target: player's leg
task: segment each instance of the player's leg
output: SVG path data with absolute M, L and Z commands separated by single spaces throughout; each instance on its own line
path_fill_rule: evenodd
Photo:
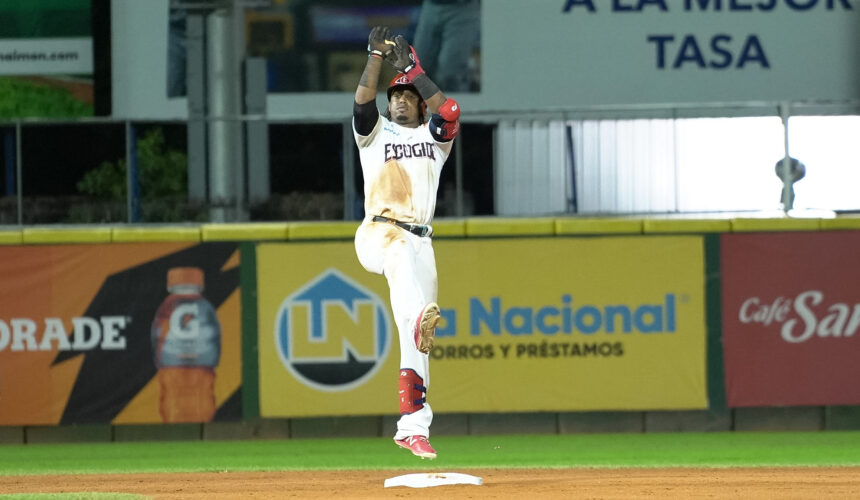
M 354 240 L 355 251 L 360 264 L 369 272 L 382 275 L 384 266 L 384 258 L 383 245 L 390 234 L 396 236 L 397 234 L 396 228 L 386 227 L 380 224 L 370 222 L 367 219 L 357 228 Z
M 431 245 L 421 245 L 421 239 L 389 225 L 379 224 L 362 224 L 357 231 L 355 241 L 356 252 L 363 267 L 369 271 L 384 274 L 389 284 L 392 312 L 398 332 L 400 349 L 399 392 L 401 418 L 398 422 L 395 441 L 398 445 L 408 449 L 414 454 L 423 458 L 435 458 L 435 452 L 426 440 L 433 414 L 430 405 L 426 403 L 426 393 L 429 382 L 429 356 L 419 351 L 415 342 L 415 322 L 430 296 L 435 299 L 436 278 L 435 263 L 431 263 L 432 273 L 426 274 L 428 266 L 425 259 L 433 257 Z M 420 251 L 426 246 L 430 248 L 430 253 Z
M 424 307 L 416 320 L 416 344 L 422 352 L 426 353 L 431 350 L 435 342 L 435 327 L 441 317 L 437 302 L 437 294 L 438 284 L 435 257 L 431 240 L 427 238 L 422 238 L 415 258 L 417 279 L 425 302 Z
M 410 344 L 408 335 L 401 335 L 401 366 L 399 386 L 401 417 L 398 422 L 395 440 L 399 445 L 409 449 L 415 454 L 424 458 L 435 458 L 435 451 L 427 441 L 407 441 L 416 436 L 429 437 L 433 415 L 431 407 L 427 401 L 430 385 L 429 354 L 421 352 Z M 433 249 L 430 239 L 413 240 L 415 251 L 413 258 L 413 272 L 423 300 L 434 305 L 437 297 L 437 274 Z M 416 325 L 422 319 L 419 313 L 414 321 Z M 421 312 L 426 311 L 426 303 Z
M 423 277 L 420 276 L 417 258 L 416 237 L 402 231 L 400 236 L 392 241 L 385 249 L 384 266 L 384 273 L 389 285 L 391 306 L 394 319 L 405 341 L 411 339 L 403 344 L 416 347 L 414 335 L 414 326 L 419 315 L 429 301 L 424 292 L 425 288 L 422 284 Z
M 435 253 L 432 244 L 432 240 L 425 238 L 420 240 L 421 245 L 416 256 L 416 264 L 418 280 L 424 297 L 429 301 L 435 302 L 438 301 L 438 278 L 435 257 Z
M 425 438 L 429 436 L 429 429 L 433 415 L 432 410 L 426 399 L 427 390 L 429 385 L 429 355 L 418 350 L 416 343 L 415 330 L 421 314 L 429 300 L 427 293 L 428 289 L 435 288 L 435 271 L 430 277 L 434 283 L 430 288 L 426 283 L 428 277 L 422 274 L 426 269 L 424 245 L 422 239 L 403 232 L 403 238 L 393 242 L 386 249 L 384 274 L 388 280 L 391 294 L 392 311 L 399 331 L 400 352 L 399 389 L 398 394 L 401 417 L 398 421 L 395 441 L 420 456 L 430 457 L 429 443 L 412 441 L 412 445 L 421 446 L 415 450 L 407 441 L 417 436 Z
M 371 223 L 361 225 L 356 232 L 355 245 L 359 261 L 365 269 L 371 272 L 384 274 L 388 282 L 390 294 L 390 301 L 395 323 L 403 339 L 403 345 L 412 345 L 416 349 L 415 327 L 423 312 L 428 311 L 427 305 L 436 299 L 436 274 L 434 257 L 429 239 L 418 237 L 388 224 Z

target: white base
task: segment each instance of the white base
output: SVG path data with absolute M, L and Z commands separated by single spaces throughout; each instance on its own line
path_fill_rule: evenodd
M 465 484 L 476 485 L 482 485 L 482 478 L 466 474 L 449 472 L 442 473 L 417 473 L 398 476 L 386 479 L 384 483 L 384 487 L 389 487 L 404 486 L 415 488 L 420 488 L 447 485 Z

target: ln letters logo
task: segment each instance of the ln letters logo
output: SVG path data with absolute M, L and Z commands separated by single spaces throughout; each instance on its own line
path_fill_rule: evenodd
M 323 391 L 343 391 L 360 385 L 373 376 L 387 357 L 392 337 L 388 311 L 380 298 L 336 269 L 330 268 L 284 299 L 277 313 L 274 328 L 276 349 L 285 368 L 304 385 Z

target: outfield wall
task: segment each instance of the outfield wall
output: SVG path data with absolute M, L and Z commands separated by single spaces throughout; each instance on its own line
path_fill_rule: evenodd
M 435 224 L 442 320 L 431 363 L 435 434 L 622 432 L 860 428 L 860 394 L 855 383 L 860 369 L 852 357 L 860 340 L 860 265 L 860 217 L 828 219 L 699 219 L 575 218 L 442 220 Z M 160 227 L 91 227 L 37 228 L 0 232 L 0 277 L 0 442 L 99 441 L 389 435 L 396 419 L 395 379 L 397 347 L 384 278 L 364 272 L 355 260 L 351 239 L 357 223 L 269 223 Z M 155 311 L 167 295 L 165 277 L 170 267 L 200 267 L 207 282 L 203 295 L 214 306 L 221 329 L 220 356 L 213 390 L 217 411 L 207 422 L 164 423 L 151 328 Z

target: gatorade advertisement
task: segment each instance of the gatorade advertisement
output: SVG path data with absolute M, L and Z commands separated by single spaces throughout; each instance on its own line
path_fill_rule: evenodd
M 240 420 L 242 416 L 242 348 L 241 335 L 240 244 L 234 242 L 152 243 L 57 245 L 28 245 L 0 247 L 0 416 L 0 425 L 140 424 Z

